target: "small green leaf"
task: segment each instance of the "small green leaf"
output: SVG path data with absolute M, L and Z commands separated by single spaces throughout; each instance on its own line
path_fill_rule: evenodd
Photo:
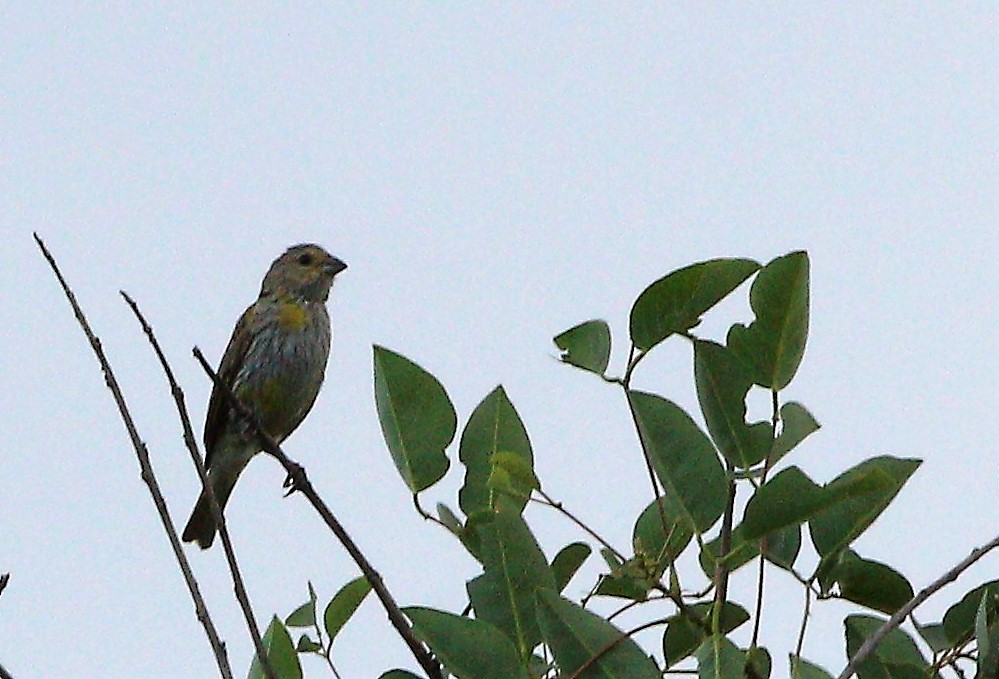
M 661 675 L 653 660 L 628 636 L 601 617 L 560 596 L 550 589 L 542 589 L 537 592 L 537 613 L 544 640 L 552 651 L 562 673 L 567 676 L 577 671 L 599 653 L 603 652 L 580 677 L 580 679 L 660 679 Z M 497 673 L 490 676 L 497 678 L 505 675 Z M 606 650 L 613 643 L 613 648 Z
M 331 644 L 341 630 L 363 601 L 371 589 L 370 583 L 362 576 L 350 581 L 339 590 L 329 602 L 324 613 L 324 625 Z
M 889 632 L 860 666 L 858 670 L 858 676 L 881 676 L 890 677 L 899 676 L 900 668 L 910 667 L 919 672 L 926 672 L 930 667 L 911 637 L 903 630 L 896 628 Z M 846 634 L 848 656 L 852 658 L 866 640 L 884 624 L 884 620 L 872 616 L 858 615 L 849 615 L 844 622 Z M 908 676 L 927 676 L 924 674 L 908 673 Z
M 706 602 L 690 605 L 686 612 L 672 616 L 667 621 L 667 627 L 662 640 L 664 656 L 667 667 L 671 667 L 695 653 L 709 637 L 703 626 L 695 622 L 690 618 L 695 617 L 708 626 L 712 617 L 712 604 Z M 737 603 L 726 601 L 723 606 L 720 617 L 720 632 L 726 634 L 736 629 L 749 620 L 749 613 Z
M 699 534 L 707 531 L 717 520 L 724 510 L 728 494 L 728 481 L 713 445 L 687 414 L 673 402 L 654 394 L 629 390 L 628 397 L 642 443 L 650 458 L 656 474 L 665 487 L 667 496 L 673 498 L 689 523 Z
M 809 662 L 798 656 L 791 655 L 791 679 L 834 679 L 831 674 L 819 666 Z
M 796 466 L 791 466 L 779 472 L 756 491 L 746 507 L 741 528 L 743 537 L 747 540 L 757 539 L 774 531 L 790 526 L 796 526 L 809 519 L 828 506 L 827 494 Z
M 747 650 L 746 658 L 746 667 L 745 676 L 751 679 L 769 679 L 772 669 L 772 659 L 769 651 L 763 647 L 752 647 Z
M 648 286 L 635 301 L 630 314 L 630 331 L 633 344 L 640 350 L 647 351 L 673 334 L 685 332 L 697 325 L 702 315 L 742 283 L 760 267 L 759 263 L 746 259 L 716 259 L 694 264 L 672 272 Z
M 799 251 L 774 259 L 760 270 L 751 288 L 750 303 L 756 317 L 748 327 L 741 324 L 734 324 L 728 332 L 726 344 L 749 367 L 753 382 L 766 389 L 781 390 L 792 380 L 804 354 L 809 322 L 809 262 L 807 253 Z
M 806 438 L 820 428 L 819 424 L 805 407 L 796 402 L 787 402 L 781 406 L 780 413 L 781 425 L 781 431 L 774 442 L 770 460 L 771 467 L 792 450 Z
M 944 615 L 943 622 L 944 629 L 951 646 L 956 646 L 971 638 L 974 632 L 975 619 L 979 605 L 984 595 L 994 598 L 999 597 L 999 579 L 985 583 L 971 590 L 957 603 L 951 606 Z
M 637 555 L 647 556 L 660 564 L 661 572 L 681 554 L 692 539 L 693 531 L 681 507 L 669 496 L 665 496 L 651 502 L 639 516 L 633 530 L 633 544 Z
M 296 646 L 296 650 L 300 653 L 314 653 L 322 650 L 322 645 L 312 639 L 306 634 L 302 634 Z
M 461 537 L 464 528 L 461 521 L 448 506 L 442 503 L 437 503 L 436 508 L 437 508 L 438 516 L 442 523 L 456 536 Z
M 611 334 L 608 324 L 603 320 L 598 319 L 585 322 L 567 330 L 554 337 L 554 342 L 561 351 L 560 359 L 564 362 L 577 367 L 600 375 L 604 374 L 609 363 L 611 348 Z
M 908 479 L 921 463 L 919 460 L 882 456 L 866 460 L 845 472 L 824 487 L 827 500 L 834 500 L 827 509 L 810 519 L 809 525 L 812 541 L 818 553 L 824 557 L 846 547 L 870 526 L 894 498 Z
M 752 382 L 742 363 L 724 347 L 711 341 L 697 340 L 694 344 L 694 370 L 698 399 L 709 432 L 718 449 L 732 465 L 738 468 L 747 468 L 764 460 L 769 452 L 773 441 L 773 428 L 769 422 L 758 422 L 747 425 L 745 400 Z
M 720 635 L 715 635 L 703 642 L 696 652 L 699 679 L 734 679 L 743 677 L 746 663 L 746 654 L 724 636 Z
M 397 468 L 403 479 L 413 493 L 418 493 L 437 482 L 446 472 L 450 463 L 444 451 L 454 438 L 456 431 L 456 412 L 444 388 L 434 376 L 408 359 L 377 344 L 374 348 L 374 377 L 376 406 L 384 438 Z
M 433 609 L 420 607 L 409 607 L 402 610 L 412 623 L 415 634 L 429 646 L 435 655 L 451 673 L 462 679 L 495 679 L 502 677 L 512 679 L 528 679 L 528 675 L 514 646 L 502 632 L 487 622 Z
M 315 626 L 315 602 L 311 600 L 297 608 L 285 619 L 285 626 L 293 628 L 306 628 Z
M 931 623 L 924 625 L 916 625 L 917 630 L 924 641 L 934 653 L 939 653 L 953 647 L 952 643 L 948 640 L 943 623 Z
M 392 669 L 380 675 L 378 679 L 423 679 L 420 676 L 406 670 L 400 669 Z
M 606 575 L 601 575 L 594 593 L 596 595 L 627 599 L 633 601 L 645 601 L 648 597 L 648 593 L 654 584 L 645 578 L 630 572 L 621 572 L 616 574 Z
M 891 615 L 913 598 L 914 594 L 912 587 L 906 578 L 890 567 L 879 562 L 861 558 L 851 549 L 843 552 L 837 564 L 828 576 L 839 584 L 840 596 L 847 600 L 886 614 Z
M 272 619 L 262 639 L 267 658 L 278 679 L 302 679 L 302 672 L 297 653 L 287 629 L 276 615 Z M 258 657 L 254 654 L 248 675 L 248 679 L 266 679 L 267 675 Z
M 514 454 L 520 457 L 528 468 L 533 468 L 533 454 L 527 432 L 521 419 L 502 386 L 498 386 L 489 393 L 474 410 L 462 433 L 459 449 L 459 458 L 466 468 L 465 481 L 459 492 L 459 504 L 466 517 L 477 511 L 490 510 L 493 506 L 493 494 L 489 486 L 489 479 L 493 469 L 493 459 L 497 453 Z M 527 502 L 527 496 L 518 499 L 516 503 L 522 511 Z
M 581 542 L 574 542 L 561 549 L 552 561 L 551 568 L 555 582 L 555 589 L 558 593 L 563 591 L 571 579 L 583 564 L 592 552 L 590 546 Z

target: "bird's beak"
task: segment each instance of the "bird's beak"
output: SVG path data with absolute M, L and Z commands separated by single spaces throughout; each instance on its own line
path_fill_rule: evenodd
M 330 256 L 329 260 L 324 265 L 324 269 L 328 275 L 332 277 L 346 269 L 347 269 L 347 264 L 336 257 Z

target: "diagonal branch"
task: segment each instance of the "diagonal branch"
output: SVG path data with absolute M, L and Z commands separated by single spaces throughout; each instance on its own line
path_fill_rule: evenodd
M 138 320 L 152 347 L 164 371 L 177 407 L 183 430 L 183 437 L 210 503 L 233 583 L 235 596 L 240 606 L 258 657 L 268 679 L 277 679 L 276 673 L 271 665 L 253 614 L 252 608 L 243 578 L 239 569 L 234 549 L 225 522 L 224 516 L 208 478 L 207 471 L 197 445 L 187 410 L 183 391 L 180 387 L 150 325 L 141 313 L 136 302 L 124 291 L 120 293 Z
M 381 577 L 364 555 L 316 491 L 307 477 L 305 468 L 290 459 L 275 441 L 261 429 L 254 414 L 239 400 L 211 367 L 198 347 L 194 347 L 193 353 L 203 369 L 239 416 L 252 427 L 263 450 L 277 460 L 288 473 L 288 478 L 285 483 L 291 492 L 298 491 L 303 494 L 344 547 L 360 569 L 382 603 L 393 626 L 409 648 L 415 658 L 431 679 L 444 679 L 441 667 L 423 644 L 419 641 Z
M 107 386 L 111 392 L 138 459 L 142 478 L 148 487 L 158 514 L 165 530 L 197 611 L 214 653 L 221 675 L 227 679 L 232 679 L 232 673 L 225 651 L 225 647 L 213 625 L 203 598 L 186 557 L 152 469 L 147 448 L 141 438 L 99 339 L 93 332 L 81 308 L 52 256 L 36 232 L 33 237 L 55 275 L 71 307 L 76 318 L 101 366 Z
M 902 622 L 910 613 L 927 599 L 948 584 L 954 581 L 967 569 L 986 554 L 999 546 L 999 536 L 997 536 L 981 547 L 976 548 L 964 559 L 916 595 L 893 615 L 873 634 L 868 638 L 849 662 L 837 679 L 848 679 L 856 673 L 859 666 L 870 654 L 889 632 L 900 626 Z

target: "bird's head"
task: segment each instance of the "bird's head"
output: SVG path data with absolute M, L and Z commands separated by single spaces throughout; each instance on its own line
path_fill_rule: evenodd
M 291 295 L 307 301 L 326 301 L 335 276 L 348 267 L 344 262 L 330 254 L 320 246 L 313 244 L 299 244 L 291 247 L 272 263 L 262 283 L 261 296 L 272 295 Z

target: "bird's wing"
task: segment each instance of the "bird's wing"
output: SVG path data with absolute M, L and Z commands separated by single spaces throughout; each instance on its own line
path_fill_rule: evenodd
M 254 314 L 255 306 L 251 305 L 242 314 L 235 327 L 218 369 L 218 374 L 222 382 L 232 389 L 240 369 L 243 365 L 252 339 L 251 325 Z M 205 468 L 210 468 L 214 450 L 233 413 L 226 398 L 217 387 L 213 387 L 208 407 L 204 431 L 205 457 Z

